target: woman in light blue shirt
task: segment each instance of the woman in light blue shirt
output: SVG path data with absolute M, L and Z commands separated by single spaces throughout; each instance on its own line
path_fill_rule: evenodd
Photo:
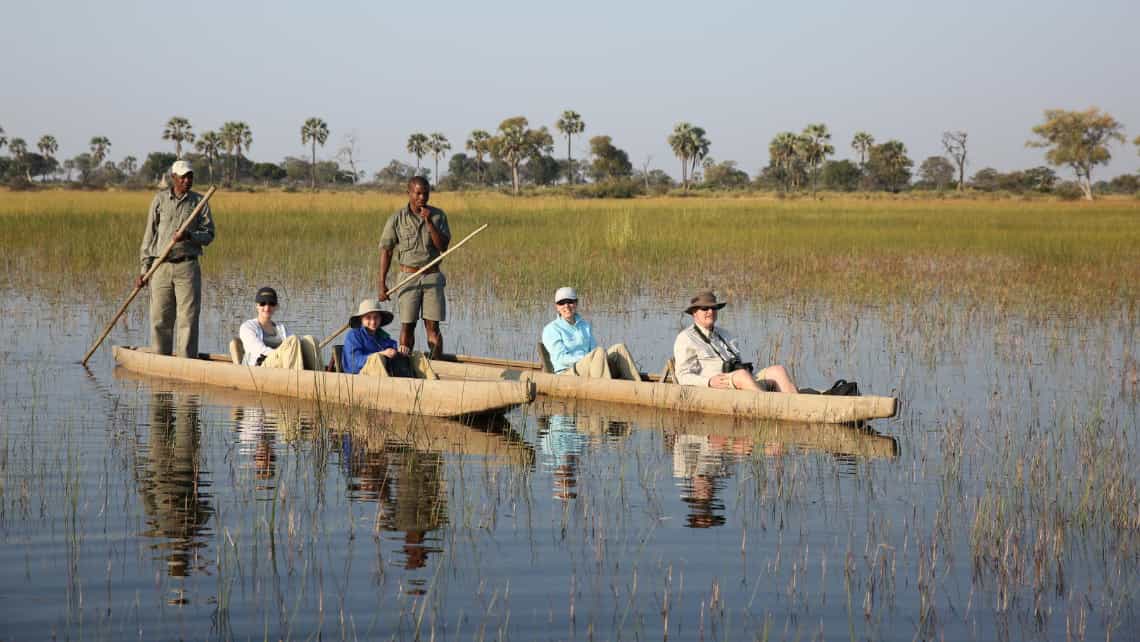
M 597 346 L 592 331 L 591 325 L 577 313 L 578 296 L 573 287 L 561 287 L 556 291 L 554 299 L 558 318 L 546 325 L 542 333 L 542 342 L 550 357 L 552 366 L 557 374 L 596 378 L 616 378 L 634 380 L 641 380 L 637 366 L 624 344 L 617 344 L 605 350 Z

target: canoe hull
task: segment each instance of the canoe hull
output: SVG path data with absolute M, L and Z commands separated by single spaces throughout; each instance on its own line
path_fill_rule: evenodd
M 216 359 L 187 359 L 153 354 L 128 347 L 114 346 L 113 352 L 116 362 L 124 368 L 142 374 L 222 387 L 407 414 L 441 417 L 456 417 L 501 412 L 534 399 L 535 390 L 531 382 L 442 380 L 429 380 L 398 378 L 377 378 L 319 371 L 301 371 L 238 365 Z
M 515 381 L 530 380 L 535 383 L 538 394 L 569 399 L 588 399 L 653 407 L 674 411 L 726 415 L 745 418 L 816 423 L 841 423 L 892 417 L 897 413 L 898 399 L 891 397 L 864 396 L 850 397 L 723 390 L 656 382 L 595 379 L 556 375 L 524 368 L 494 366 L 458 361 L 435 360 L 431 366 L 443 377 Z

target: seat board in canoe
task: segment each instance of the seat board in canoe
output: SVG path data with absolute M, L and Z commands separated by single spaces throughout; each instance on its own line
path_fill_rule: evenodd
M 727 415 L 749 418 L 816 423 L 841 423 L 892 417 L 897 413 L 898 399 L 891 397 L 869 396 L 856 397 L 724 390 L 649 381 L 632 381 L 609 379 L 592 379 L 543 373 L 534 364 L 459 355 L 445 355 L 443 359 L 432 361 L 432 367 L 442 377 L 451 378 L 518 381 L 529 379 L 534 382 L 538 393 L 549 396 L 576 399 L 589 399 L 661 408 L 666 410 Z
M 377 378 L 320 371 L 303 371 L 235 365 L 225 355 L 211 355 L 207 358 L 189 359 L 159 355 L 130 347 L 113 346 L 114 358 L 119 365 L 137 373 L 223 387 L 408 414 L 443 417 L 454 417 L 500 412 L 533 400 L 535 392 L 534 384 L 526 381 L 504 381 L 430 380 L 399 378 Z

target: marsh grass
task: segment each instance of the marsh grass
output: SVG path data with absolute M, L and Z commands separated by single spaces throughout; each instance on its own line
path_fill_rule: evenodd
M 551 197 L 511 198 L 494 194 L 438 193 L 432 202 L 448 211 L 455 239 L 483 223 L 491 224 L 482 237 L 447 260 L 448 281 L 464 291 L 505 300 L 544 301 L 550 288 L 575 282 L 599 302 L 618 302 L 632 293 L 675 297 L 698 286 L 717 285 L 728 296 L 747 294 L 749 300 L 810 300 L 818 296 L 850 302 L 914 301 L 970 301 L 1039 313 L 1102 312 L 1123 304 L 1133 306 L 1140 291 L 1140 203 L 1130 199 L 1085 204 L 1042 201 L 866 200 L 855 198 L 783 200 L 760 197 L 588 201 Z M 386 217 L 404 203 L 400 196 L 353 193 L 217 193 L 213 202 L 219 237 L 207 251 L 206 280 L 223 275 L 255 283 L 264 278 L 301 279 L 315 288 L 367 292 L 374 288 L 378 238 Z M 0 236 L 9 287 L 32 287 L 62 297 L 75 295 L 75 285 L 94 286 L 107 295 L 126 290 L 137 267 L 137 250 L 150 193 L 0 192 Z

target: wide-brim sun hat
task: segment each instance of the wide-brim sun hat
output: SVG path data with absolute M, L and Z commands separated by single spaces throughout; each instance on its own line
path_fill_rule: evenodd
M 710 289 L 699 290 L 691 299 L 688 306 L 685 310 L 685 314 L 692 314 L 695 309 L 702 307 L 710 307 L 719 310 L 727 305 L 726 301 L 718 301 L 714 292 Z
M 578 297 L 576 291 L 573 287 L 565 286 L 557 289 L 554 298 L 554 303 L 558 303 L 565 300 L 570 300 L 577 301 Z
M 390 312 L 382 309 L 380 305 L 380 301 L 376 299 L 366 299 L 361 301 L 356 314 L 350 317 L 349 322 L 349 326 L 353 328 L 361 327 L 361 318 L 365 315 L 372 312 L 377 312 L 381 314 L 381 321 L 380 326 L 384 326 L 389 324 L 394 319 L 394 315 Z

